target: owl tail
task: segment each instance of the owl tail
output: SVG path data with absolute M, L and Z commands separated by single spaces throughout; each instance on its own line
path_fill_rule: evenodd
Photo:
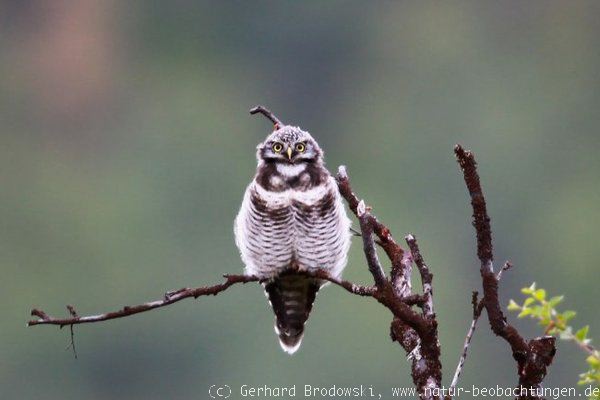
M 305 323 L 308 318 L 317 293 L 321 285 L 314 279 L 291 273 L 281 275 L 265 285 L 265 291 L 271 305 L 275 314 L 275 330 L 279 337 L 280 344 L 285 353 L 292 354 L 297 351 L 300 346 L 303 336 Z

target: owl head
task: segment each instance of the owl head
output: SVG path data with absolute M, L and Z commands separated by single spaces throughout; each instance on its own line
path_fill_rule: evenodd
M 304 162 L 309 163 L 323 163 L 323 154 L 318 144 L 309 133 L 300 129 L 301 128 L 282 124 L 272 113 L 262 106 L 258 106 L 250 110 L 251 114 L 260 113 L 264 115 L 274 123 L 274 131 L 261 143 L 257 147 L 257 158 L 259 161 L 280 163 L 295 164 Z

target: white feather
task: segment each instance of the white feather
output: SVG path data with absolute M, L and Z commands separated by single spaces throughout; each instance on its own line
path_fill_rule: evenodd
M 290 164 L 278 163 L 276 166 L 277 171 L 281 174 L 287 177 L 293 177 L 298 175 L 303 172 L 306 168 L 306 164 L 304 163 L 294 164 Z

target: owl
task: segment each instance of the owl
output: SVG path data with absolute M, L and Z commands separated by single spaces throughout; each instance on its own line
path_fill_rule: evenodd
M 306 323 L 318 292 L 327 282 L 300 274 L 297 271 L 325 270 L 333 277 L 340 277 L 346 263 L 351 237 L 350 224 L 334 178 L 325 167 L 321 148 L 309 133 L 299 128 L 283 124 L 267 110 L 260 106 L 250 110 L 252 114 L 259 112 L 268 117 L 275 125 L 274 130 L 257 148 L 257 169 L 253 180 L 246 189 L 242 204 L 234 224 L 235 237 L 247 275 L 257 276 L 264 280 L 263 288 L 275 315 L 275 329 L 282 349 L 291 355 L 300 347 Z

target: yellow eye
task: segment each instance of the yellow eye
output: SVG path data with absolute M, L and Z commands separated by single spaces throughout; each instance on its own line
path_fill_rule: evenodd
M 274 145 L 273 143 L 272 149 L 274 152 L 279 153 L 283 150 L 283 145 L 280 143 L 275 143 Z
M 306 148 L 305 144 L 301 143 L 297 143 L 295 147 L 296 151 L 301 153 L 305 151 L 306 149 Z

